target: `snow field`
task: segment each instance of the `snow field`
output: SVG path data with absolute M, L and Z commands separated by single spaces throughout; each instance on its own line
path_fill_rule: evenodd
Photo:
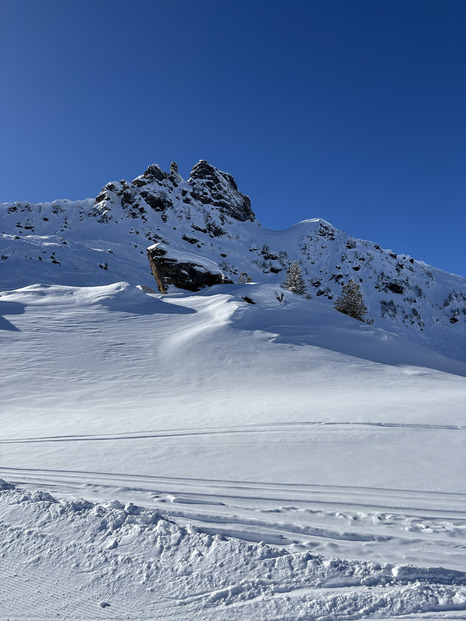
M 397 335 L 344 317 L 317 301 L 302 301 L 286 294 L 286 304 L 278 304 L 275 285 L 224 286 L 199 294 L 174 293 L 164 297 L 144 292 L 123 282 L 99 287 L 33 286 L 0 294 L 1 344 L 4 366 L 0 379 L 1 402 L 0 475 L 17 487 L 0 491 L 1 580 L 8 588 L 0 606 L 0 618 L 45 620 L 57 616 L 73 619 L 278 619 L 439 618 L 466 618 L 464 534 L 466 529 L 464 466 L 466 364 L 405 341 Z M 246 294 L 256 305 L 244 303 Z

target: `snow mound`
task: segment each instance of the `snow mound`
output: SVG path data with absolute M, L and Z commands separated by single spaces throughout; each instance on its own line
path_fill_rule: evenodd
M 375 617 L 444 611 L 466 611 L 466 573 L 438 568 L 427 568 L 362 561 L 331 559 L 309 553 L 291 552 L 287 549 L 262 543 L 249 543 L 229 536 L 211 535 L 191 526 L 181 527 L 157 512 L 116 501 L 102 505 L 83 500 L 58 501 L 46 493 L 32 493 L 17 488 L 0 492 L 0 503 L 4 517 L 0 526 L 2 563 L 0 567 L 2 582 L 10 585 L 0 604 L 0 616 L 13 615 L 18 591 L 12 591 L 11 587 L 22 588 L 23 613 L 29 618 L 49 618 L 60 615 L 70 619 L 105 618 L 104 608 L 110 608 L 112 618 L 139 619 L 143 617 L 160 619 L 201 617 L 220 619 L 288 619 L 300 617 L 328 619 L 360 617 L 369 613 Z M 18 557 L 22 558 L 24 571 L 20 575 L 8 573 L 11 564 Z M 49 589 L 53 589 L 57 596 L 51 600 Z

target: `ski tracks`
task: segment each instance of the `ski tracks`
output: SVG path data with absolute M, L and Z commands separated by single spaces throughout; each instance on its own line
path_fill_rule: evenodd
M 30 492 L 19 489 L 4 489 L 0 494 L 0 505 L 2 510 L 0 579 L 8 586 L 7 596 L 0 602 L 0 616 L 12 619 L 49 619 L 58 615 L 70 619 L 170 619 L 177 618 L 208 619 L 338 619 L 383 618 L 420 613 L 454 613 L 462 619 L 466 608 L 466 573 L 440 568 L 426 568 L 369 561 L 328 558 L 321 555 L 207 533 L 193 526 L 182 526 L 155 511 L 131 504 L 59 501 L 46 493 Z M 17 559 L 22 559 L 20 572 L 14 567 Z M 16 596 L 20 591 L 23 599 L 19 602 Z
M 137 502 L 148 508 L 158 508 L 160 512 L 184 526 L 192 524 L 210 534 L 219 534 L 255 543 L 265 542 L 271 545 L 288 546 L 294 549 L 353 558 L 363 557 L 379 561 L 405 562 L 408 558 L 427 566 L 440 561 L 447 567 L 464 568 L 466 523 L 466 499 L 464 494 L 339 486 L 254 482 L 82 471 L 24 469 L 0 467 L 3 476 L 31 489 L 44 486 L 53 493 L 75 497 L 81 495 L 90 500 L 101 499 L 109 501 L 117 497 L 122 501 Z
M 394 618 L 466 618 L 465 536 L 466 532 L 466 494 L 453 492 L 361 486 L 190 476 L 167 476 L 129 471 L 80 470 L 70 462 L 69 469 L 28 467 L 25 459 L 24 466 L 0 467 L 0 475 L 18 487 L 0 490 L 0 580 L 6 591 L 0 606 L 0 619 L 42 621 L 59 615 L 68 619 L 175 619 L 262 620 Z M 109 442 L 129 449 L 140 440 L 153 445 L 218 439 L 227 446 L 258 435 L 281 441 L 284 432 L 301 433 L 335 428 L 340 432 L 370 429 L 380 432 L 463 433 L 464 427 L 441 425 L 359 423 L 355 422 L 299 422 L 232 428 L 144 430 L 134 432 L 9 438 L 0 439 L 2 446 L 55 447 L 64 443 L 80 448 L 82 442 L 94 444 L 97 452 Z

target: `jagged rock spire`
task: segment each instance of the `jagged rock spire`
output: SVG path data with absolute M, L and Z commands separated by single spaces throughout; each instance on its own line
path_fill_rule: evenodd
M 256 219 L 251 207 L 251 203 L 249 197 L 238 191 L 237 185 L 233 177 L 228 173 L 222 172 L 210 164 L 205 160 L 201 160 L 193 167 L 189 181 L 193 189 L 193 197 L 197 200 L 204 204 L 210 204 L 218 208 L 225 215 L 240 221 L 244 221 L 248 220 L 253 221 Z

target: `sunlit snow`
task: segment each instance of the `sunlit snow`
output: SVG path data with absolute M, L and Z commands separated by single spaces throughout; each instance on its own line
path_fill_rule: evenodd
M 219 285 L 196 293 L 173 290 L 166 296 L 155 292 L 146 258 L 115 233 L 102 241 L 96 223 L 83 220 L 79 234 L 57 237 L 49 231 L 14 239 L 12 231 L 3 234 L 2 288 L 0 292 L 1 402 L 0 467 L 0 619 L 261 619 L 466 619 L 465 397 L 464 325 L 435 327 L 434 309 L 423 299 L 421 311 L 433 321 L 424 332 L 409 333 L 406 325 L 378 317 L 369 325 L 336 312 L 327 298 L 316 296 L 309 300 L 292 295 L 279 286 L 283 275 L 248 284 Z M 280 235 L 291 256 L 297 233 L 324 221 L 313 219 L 284 232 L 264 232 L 268 244 Z M 436 271 L 429 286 L 441 295 L 457 277 Z M 94 265 L 98 254 L 113 265 L 109 271 Z M 247 228 L 233 227 L 233 233 L 249 240 Z M 199 254 L 212 262 L 217 249 Z M 228 253 L 234 249 L 234 235 L 227 242 Z M 62 265 L 48 261 L 53 254 Z

